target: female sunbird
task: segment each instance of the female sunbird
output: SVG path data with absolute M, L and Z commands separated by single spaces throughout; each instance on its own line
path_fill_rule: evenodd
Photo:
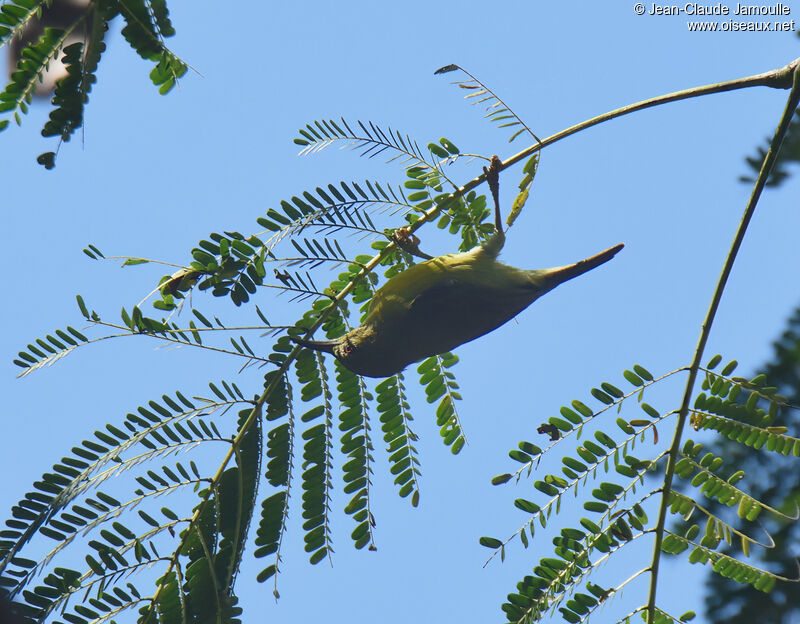
M 297 343 L 308 348 L 333 354 L 345 367 L 357 374 L 370 377 L 387 377 L 398 373 L 411 363 L 436 354 L 444 353 L 494 330 L 513 318 L 541 296 L 561 284 L 609 261 L 625 245 L 619 244 L 595 255 L 567 266 L 534 270 L 521 270 L 496 261 L 505 241 L 496 193 L 492 188 L 495 199 L 496 232 L 485 243 L 466 252 L 439 256 L 413 266 L 392 278 L 375 293 L 363 324 L 337 339 L 328 341 L 292 339 Z

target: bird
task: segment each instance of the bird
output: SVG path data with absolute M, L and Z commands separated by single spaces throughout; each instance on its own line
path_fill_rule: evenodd
M 609 261 L 625 246 L 621 243 L 575 263 L 553 268 L 525 270 L 506 265 L 497 260 L 505 242 L 497 193 L 490 183 L 495 201 L 495 232 L 488 240 L 468 251 L 438 256 L 414 265 L 391 278 L 374 294 L 362 325 L 333 340 L 321 341 L 292 337 L 293 341 L 303 347 L 331 354 L 346 368 L 361 376 L 380 378 L 395 375 L 412 363 L 437 354 L 442 354 L 493 331 L 515 317 L 540 297 L 562 283 L 585 273 Z

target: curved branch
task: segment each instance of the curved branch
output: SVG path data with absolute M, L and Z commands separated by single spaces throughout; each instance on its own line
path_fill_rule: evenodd
M 800 58 L 784 68 L 771 73 L 775 75 L 771 79 L 769 74 L 762 74 L 760 84 L 776 85 L 769 83 L 781 78 L 780 84 L 784 84 L 788 75 L 792 80 L 792 87 L 782 116 L 774 135 L 758 176 L 724 266 L 703 324 L 691 366 L 680 410 L 674 438 L 669 453 L 669 460 L 664 479 L 664 494 L 659 512 L 651 571 L 651 582 L 647 610 L 647 624 L 653 624 L 655 620 L 657 581 L 668 501 L 679 453 L 682 433 L 689 411 L 695 383 L 711 328 L 735 260 L 758 201 L 772 169 L 794 113 L 800 102 Z
M 757 75 L 683 90 L 645 100 L 613 110 L 573 126 L 544 139 L 540 142 L 525 149 L 502 163 L 501 170 L 527 158 L 545 147 L 583 130 L 607 121 L 635 112 L 663 104 L 701 96 L 758 86 L 764 86 L 781 89 L 790 89 L 793 84 L 793 76 L 800 64 L 800 57 L 784 67 Z

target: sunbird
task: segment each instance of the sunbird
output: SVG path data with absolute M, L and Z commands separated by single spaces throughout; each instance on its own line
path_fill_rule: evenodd
M 619 244 L 571 265 L 545 269 L 524 270 L 503 264 L 496 260 L 505 243 L 497 193 L 492 189 L 495 201 L 495 233 L 484 243 L 466 252 L 439 256 L 417 264 L 394 276 L 373 295 L 364 323 L 336 340 L 321 341 L 293 338 L 294 342 L 311 349 L 332 354 L 348 369 L 359 375 L 371 377 L 388 377 L 401 371 L 410 364 L 433 355 L 444 353 L 486 334 L 501 326 L 521 312 L 537 299 L 560 284 L 595 268 L 613 258 L 625 245 Z

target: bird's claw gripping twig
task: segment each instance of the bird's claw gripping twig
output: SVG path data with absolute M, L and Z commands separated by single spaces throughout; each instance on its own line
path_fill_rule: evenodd
M 423 252 L 419 248 L 420 239 L 406 227 L 401 227 L 392 232 L 390 239 L 397 244 L 400 248 L 414 256 L 427 260 L 433 259 L 431 258 L 433 257 Z
M 487 181 L 492 195 L 495 207 L 495 227 L 497 232 L 502 232 L 502 221 L 500 213 L 499 196 L 499 174 L 502 167 L 502 162 L 497 155 L 493 155 L 488 168 L 484 167 L 484 171 L 487 177 Z

